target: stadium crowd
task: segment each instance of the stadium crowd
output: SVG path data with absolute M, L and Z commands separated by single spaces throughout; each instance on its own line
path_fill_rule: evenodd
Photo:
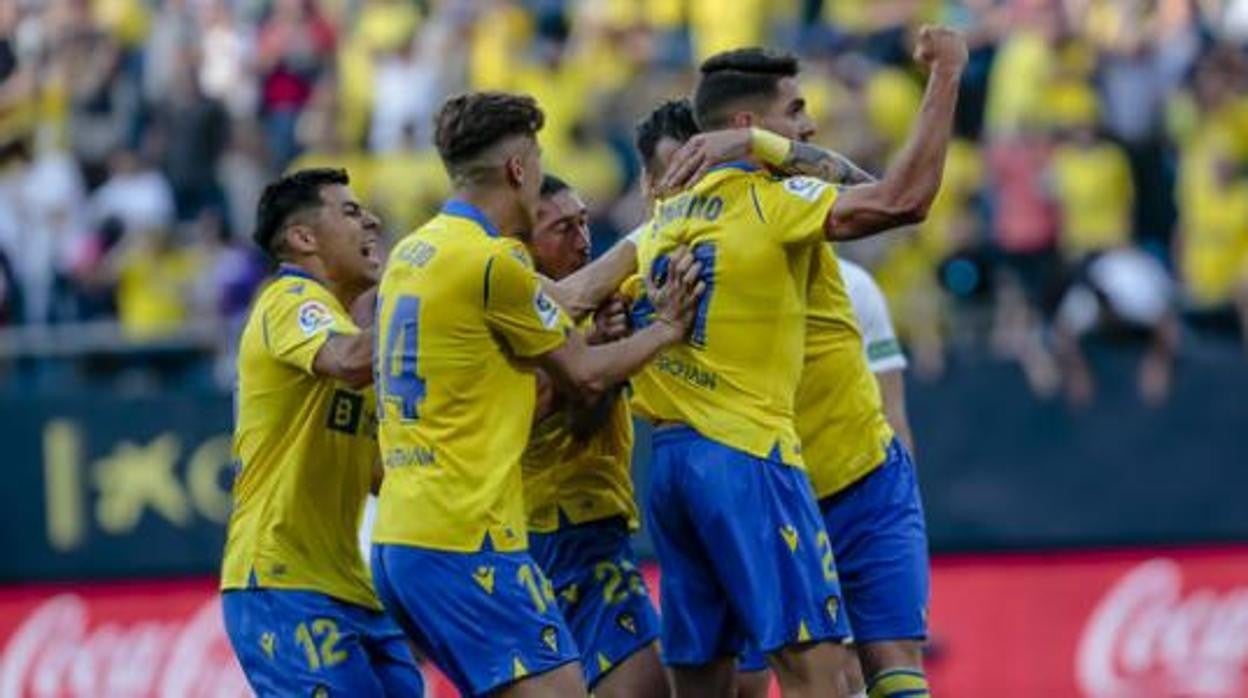
M 331 165 L 348 168 L 354 189 L 382 217 L 392 243 L 432 214 L 450 189 L 431 143 L 431 117 L 446 96 L 467 89 L 503 89 L 535 95 L 548 117 L 542 136 L 546 169 L 575 184 L 591 201 L 595 249 L 603 249 L 646 217 L 631 136 L 636 120 L 661 99 L 688 93 L 698 60 L 726 48 L 763 43 L 793 49 L 803 57 L 803 84 L 823 142 L 878 174 L 901 144 L 921 98 L 921 81 L 907 58 L 912 28 L 936 20 L 963 28 L 972 47 L 942 191 L 926 224 L 846 251 L 875 272 L 922 377 L 942 373 L 950 341 L 984 340 L 1002 357 L 1019 360 L 1034 390 L 1088 400 L 1093 384 L 1079 338 L 1096 329 L 1122 330 L 1146 344 L 1139 385 L 1145 399 L 1164 399 L 1181 328 L 1208 328 L 1233 336 L 1248 332 L 1248 3 L 1243 0 L 733 0 L 730 13 L 719 0 L 16 0 L 0 4 L 0 325 L 24 326 L 117 319 L 124 336 L 140 342 L 177 333 L 205 317 L 236 329 L 267 269 L 249 240 L 259 190 L 273 174 L 292 168 Z

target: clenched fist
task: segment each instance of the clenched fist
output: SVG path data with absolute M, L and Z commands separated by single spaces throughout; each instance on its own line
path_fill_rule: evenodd
M 919 30 L 914 52 L 914 60 L 930 71 L 943 71 L 960 73 L 966 64 L 968 57 L 967 45 L 961 33 L 948 27 L 926 25 Z

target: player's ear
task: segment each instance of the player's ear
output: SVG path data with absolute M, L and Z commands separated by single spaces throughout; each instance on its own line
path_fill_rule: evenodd
M 303 224 L 294 224 L 286 227 L 282 233 L 285 245 L 288 250 L 298 255 L 305 255 L 317 253 L 318 248 L 318 242 L 311 227 Z
M 740 111 L 733 114 L 731 118 L 731 128 L 749 128 L 755 126 L 756 122 L 753 113 L 746 111 Z
M 526 173 L 522 157 L 517 154 L 513 154 L 506 159 L 504 163 L 504 172 L 507 184 L 514 189 L 521 189 L 525 181 Z

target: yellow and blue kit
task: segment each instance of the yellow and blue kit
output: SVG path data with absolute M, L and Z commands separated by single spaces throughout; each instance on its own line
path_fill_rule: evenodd
M 639 525 L 631 474 L 633 439 L 632 415 L 625 397 L 616 390 L 594 408 L 609 411 L 602 425 L 580 426 L 578 420 L 585 418 L 564 408 L 537 423 L 522 461 L 531 554 L 552 582 L 557 602 L 581 651 L 584 674 L 591 689 L 616 666 L 655 641 L 659 633 L 659 620 L 646 588 L 629 536 Z
M 803 367 L 808 288 L 814 259 L 824 239 L 823 224 L 838 195 L 834 188 L 811 178 L 778 179 L 744 162 L 717 167 L 688 191 L 659 204 L 649 227 L 639 241 L 639 269 L 655 281 L 663 279 L 672 249 L 686 245 L 701 264 L 705 288 L 688 342 L 666 350 L 634 380 L 637 411 L 657 423 L 651 484 L 644 511 L 662 568 L 663 650 L 667 664 L 699 665 L 754 645 L 768 653 L 796 643 L 845 639 L 849 634 L 831 548 L 806 474 L 794 417 L 794 398 Z
M 357 532 L 376 457 L 375 420 L 371 391 L 357 391 L 313 372 L 314 358 L 332 335 L 359 333 L 337 299 L 318 280 L 296 266 L 284 266 L 257 299 L 243 333 L 240 348 L 234 452 L 239 468 L 233 488 L 234 510 L 230 520 L 221 581 L 226 631 L 251 685 L 259 695 L 315 694 L 317 690 L 354 695 L 421 692 L 421 678 L 397 626 L 382 611 L 359 552 Z
M 379 290 L 375 370 L 381 455 L 386 474 L 379 497 L 372 561 L 375 582 L 383 602 L 415 642 L 466 695 L 484 695 L 514 681 L 579 660 L 580 654 L 558 609 L 551 585 L 529 554 L 520 458 L 528 441 L 535 406 L 536 376 L 521 363 L 560 347 L 573 327 L 567 317 L 544 293 L 521 242 L 502 236 L 481 211 L 465 201 L 451 200 L 438 215 L 396 246 L 390 257 Z

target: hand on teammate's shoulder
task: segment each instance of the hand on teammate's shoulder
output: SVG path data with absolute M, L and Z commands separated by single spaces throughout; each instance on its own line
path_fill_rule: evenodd
M 657 198 L 666 198 L 691 186 L 701 179 L 710 168 L 720 164 L 748 157 L 751 153 L 751 133 L 749 128 L 735 128 L 697 134 L 691 138 L 674 154 L 656 192 Z

